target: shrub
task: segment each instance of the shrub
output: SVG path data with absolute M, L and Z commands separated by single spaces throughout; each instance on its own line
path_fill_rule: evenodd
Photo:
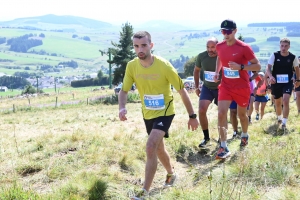
M 36 89 L 32 86 L 31 85 L 27 85 L 23 91 L 22 90 L 22 95 L 25 94 L 32 94 L 36 93 Z
M 257 40 L 255 38 L 251 37 L 244 37 L 244 42 L 249 43 L 254 42 Z
M 278 41 L 279 42 L 280 41 L 280 37 L 276 36 L 272 36 L 268 38 L 267 37 L 267 41 Z
M 89 191 L 89 200 L 94 200 L 103 199 L 103 200 L 107 199 L 105 194 L 107 190 L 108 186 L 109 185 L 105 182 L 101 180 L 96 180 L 93 184 L 93 185 Z
M 2 188 L 0 191 L 0 199 L 7 199 L 11 200 L 15 199 L 22 200 L 28 199 L 33 200 L 37 200 L 41 198 L 31 190 L 26 190 L 24 189 L 20 186 L 14 183 L 13 185 L 7 188 Z

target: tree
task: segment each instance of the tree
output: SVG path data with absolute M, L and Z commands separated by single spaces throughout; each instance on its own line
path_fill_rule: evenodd
M 36 89 L 32 86 L 31 85 L 27 85 L 22 92 L 22 96 L 24 94 L 32 94 L 36 93 Z
M 97 76 L 99 80 L 100 82 L 103 77 L 103 73 L 102 70 L 99 70 L 98 74 L 97 75 Z
M 256 53 L 260 51 L 259 47 L 256 45 L 251 45 L 252 50 Z
M 241 34 L 238 36 L 238 40 L 243 41 L 244 43 L 245 39 L 244 38 Z
M 91 41 L 90 37 L 86 36 L 85 35 L 82 39 L 86 41 Z
M 196 57 L 193 57 L 187 61 L 184 66 L 184 74 L 187 76 L 192 76 L 193 74 L 196 61 Z
M 0 37 L 0 44 L 6 43 L 6 38 L 4 37 Z
M 111 62 L 111 64 L 115 64 L 116 66 L 114 73 L 113 84 L 117 84 L 122 81 L 125 73 L 127 63 L 135 57 L 134 51 L 133 50 L 132 39 L 131 39 L 133 35 L 133 27 L 128 22 L 123 25 L 122 26 L 122 32 L 120 32 L 120 39 L 118 44 L 111 41 L 112 45 L 116 48 L 111 48 L 110 50 L 113 56 L 113 58 Z

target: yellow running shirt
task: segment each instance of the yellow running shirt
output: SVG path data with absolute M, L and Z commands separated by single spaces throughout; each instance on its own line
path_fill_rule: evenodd
M 160 116 L 169 116 L 175 114 L 175 110 L 173 100 L 173 94 L 171 90 L 171 84 L 176 90 L 180 90 L 184 87 L 183 83 L 176 70 L 171 63 L 164 59 L 158 56 L 154 56 L 154 61 L 151 66 L 146 68 L 141 65 L 138 57 L 128 62 L 123 82 L 122 91 L 128 92 L 132 86 L 134 82 L 135 84 L 140 96 L 142 104 L 142 110 L 144 119 L 151 119 L 156 118 Z

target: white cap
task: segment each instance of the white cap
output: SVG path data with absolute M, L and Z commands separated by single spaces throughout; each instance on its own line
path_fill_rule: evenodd
M 265 75 L 264 72 L 260 72 L 257 74 L 264 76 Z

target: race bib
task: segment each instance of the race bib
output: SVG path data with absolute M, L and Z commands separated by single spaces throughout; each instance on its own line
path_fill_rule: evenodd
M 144 95 L 144 102 L 146 109 L 151 110 L 161 110 L 165 108 L 164 95 L 162 94 L 158 95 Z
M 224 71 L 224 75 L 226 78 L 230 78 L 234 79 L 236 78 L 240 78 L 239 71 L 240 70 L 231 70 L 231 69 L 227 67 L 223 67 Z
M 278 83 L 288 83 L 289 82 L 288 75 L 289 74 L 280 74 L 276 75 L 277 84 Z
M 208 71 L 204 71 L 204 75 L 205 81 L 212 82 L 214 82 L 214 78 L 215 72 Z

